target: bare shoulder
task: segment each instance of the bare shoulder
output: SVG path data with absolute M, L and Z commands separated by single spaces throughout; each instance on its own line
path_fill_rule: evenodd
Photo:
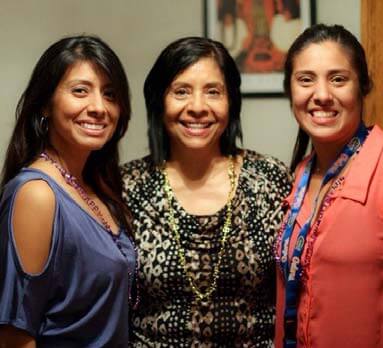
M 24 184 L 19 190 L 16 195 L 14 206 L 12 223 L 13 227 L 13 232 L 20 261 L 25 272 L 35 274 L 42 271 L 48 257 L 51 243 L 52 231 L 55 208 L 55 197 L 54 193 L 48 184 L 42 180 L 33 180 Z
M 17 196 L 20 200 L 21 198 L 30 200 L 37 201 L 43 204 L 50 203 L 54 204 L 55 200 L 54 193 L 52 189 L 46 181 L 41 179 L 37 179 L 35 180 L 31 180 L 23 184 L 17 192 Z
M 17 329 L 10 326 L 6 325 L 4 326 L 0 326 L 0 347 L 3 348 L 36 348 L 36 343 L 34 338 L 28 335 L 25 331 Z

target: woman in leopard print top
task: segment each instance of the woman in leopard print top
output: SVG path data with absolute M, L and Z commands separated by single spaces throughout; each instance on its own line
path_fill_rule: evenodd
M 132 316 L 132 347 L 271 347 L 274 332 L 275 270 L 272 247 L 282 217 L 281 202 L 290 190 L 290 177 L 285 166 L 273 158 L 248 150 L 240 150 L 235 145 L 237 138 L 241 138 L 239 114 L 241 105 L 240 76 L 233 60 L 221 44 L 209 38 L 183 38 L 169 45 L 160 55 L 146 79 L 144 92 L 148 109 L 150 156 L 125 164 L 122 168 L 125 201 L 133 215 L 136 241 L 139 251 L 139 275 L 141 304 Z

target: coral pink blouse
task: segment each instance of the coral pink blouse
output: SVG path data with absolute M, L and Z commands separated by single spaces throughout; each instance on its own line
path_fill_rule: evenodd
M 383 131 L 376 125 L 371 131 L 359 153 L 353 160 L 345 177 L 337 188 L 328 193 L 329 204 L 314 236 L 312 228 L 308 236 L 302 258 L 306 276 L 302 283 L 298 312 L 298 325 L 297 334 L 298 348 L 383 348 L 383 135 Z M 278 268 L 277 275 L 277 310 L 275 348 L 283 348 L 283 323 L 285 296 L 285 290 L 282 272 Z M 311 213 L 306 199 L 297 218 L 289 250 L 291 256 L 298 232 Z M 299 167 L 294 189 L 286 201 L 291 205 L 295 189 L 307 161 L 307 158 Z

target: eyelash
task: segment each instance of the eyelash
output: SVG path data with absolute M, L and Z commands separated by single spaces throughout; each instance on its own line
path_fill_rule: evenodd
M 303 77 L 298 77 L 297 80 L 300 85 L 304 87 L 309 86 L 313 83 L 313 78 L 308 76 L 301 76 Z
M 347 77 L 345 76 L 340 75 L 336 75 L 330 78 L 330 82 L 337 85 L 341 85 L 345 83 L 347 81 Z M 314 82 L 314 78 L 313 77 L 305 76 L 301 76 L 303 77 L 298 77 L 297 81 L 304 86 L 307 86 Z
M 115 101 L 116 99 L 116 94 L 114 90 L 106 90 L 105 92 L 104 90 L 104 95 L 107 99 L 111 101 Z
M 72 91 L 73 93 L 78 94 L 84 94 L 84 91 L 86 94 L 87 90 L 87 89 L 83 87 L 75 87 L 77 88 L 73 88 Z
M 208 92 L 208 94 L 219 95 L 221 95 L 221 91 L 217 89 L 209 89 Z
M 186 88 L 179 88 L 181 89 L 176 89 L 174 92 L 174 94 L 182 96 L 187 94 L 188 92 Z
M 188 97 L 192 92 L 186 88 L 181 88 L 174 90 L 172 93 L 174 94 L 176 98 L 180 99 L 184 99 Z M 205 93 L 209 98 L 216 98 L 220 97 L 223 93 L 223 92 L 216 88 L 210 88 L 206 90 Z
M 348 79 L 344 76 L 337 75 L 333 77 L 332 77 L 331 81 L 337 84 L 342 84 L 346 82 L 347 80 Z
M 88 95 L 88 89 L 84 87 L 76 87 L 72 89 L 72 93 L 79 97 L 84 97 Z M 115 101 L 116 99 L 116 95 L 114 90 L 105 90 L 103 93 L 104 98 L 110 101 Z

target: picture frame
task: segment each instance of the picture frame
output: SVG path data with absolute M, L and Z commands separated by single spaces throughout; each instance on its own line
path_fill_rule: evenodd
M 306 28 L 315 23 L 316 11 L 316 0 L 293 0 L 289 1 L 277 0 L 204 0 L 204 30 L 205 36 L 221 42 L 225 45 L 236 62 L 241 74 L 242 81 L 241 90 L 243 96 L 268 97 L 278 97 L 283 96 L 283 66 L 286 53 L 293 40 Z

